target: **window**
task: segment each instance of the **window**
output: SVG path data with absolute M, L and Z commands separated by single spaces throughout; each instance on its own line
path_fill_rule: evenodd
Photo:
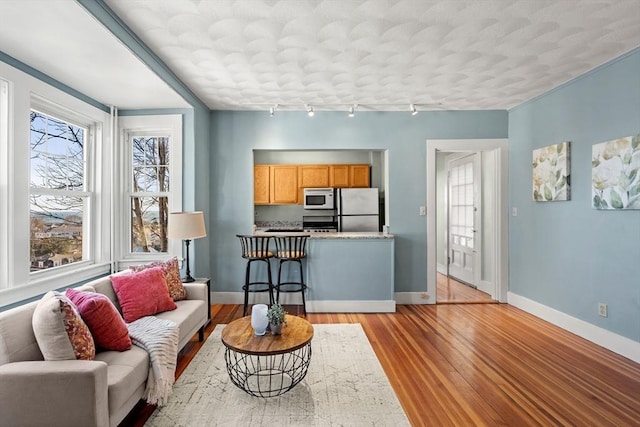
M 8 108 L 9 90 L 9 83 L 0 78 L 0 235 L 4 236 L 0 241 L 0 289 L 8 287 L 8 253 L 9 241 L 7 221 L 9 213 L 8 208 L 9 204 L 8 201 L 9 157 L 8 139 L 9 133 L 9 112 Z
M 169 164 L 170 160 L 170 137 L 166 136 L 131 136 L 130 144 L 131 148 L 131 194 L 130 198 L 131 216 L 131 252 L 168 252 L 167 237 L 168 203 L 169 198 L 170 182 Z
M 30 131 L 29 135 L 30 151 L 30 272 L 36 272 L 79 262 L 89 259 L 88 241 L 86 222 L 91 210 L 91 194 L 89 186 L 89 175 L 86 161 L 91 144 L 88 127 L 33 109 L 30 112 Z
M 122 141 L 120 154 L 122 171 L 118 175 L 122 178 L 119 185 L 123 196 L 119 212 L 115 217 L 120 234 L 120 252 L 118 269 L 149 260 L 156 260 L 180 254 L 181 242 L 171 241 L 167 238 L 168 213 L 182 210 L 182 177 L 180 170 L 182 163 L 182 115 L 161 115 L 159 116 L 124 116 L 118 118 Z

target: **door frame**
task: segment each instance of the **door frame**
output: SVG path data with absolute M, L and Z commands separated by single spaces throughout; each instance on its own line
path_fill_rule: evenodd
M 497 234 L 494 239 L 495 243 L 492 254 L 484 254 L 491 257 L 493 261 L 493 270 L 495 274 L 493 298 L 502 303 L 507 303 L 508 280 L 508 139 L 463 139 L 461 140 L 426 140 L 426 162 L 427 180 L 426 184 L 427 214 L 426 222 L 427 230 L 427 304 L 433 304 L 437 302 L 437 230 L 436 213 L 437 209 L 436 186 L 436 156 L 438 151 L 456 152 L 479 151 L 491 153 L 494 157 L 495 171 L 495 204 L 494 209 L 495 215 L 493 228 Z

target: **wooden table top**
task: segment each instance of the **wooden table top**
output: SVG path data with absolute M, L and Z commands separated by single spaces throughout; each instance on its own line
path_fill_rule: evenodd
M 230 322 L 222 331 L 222 341 L 225 346 L 239 353 L 257 355 L 271 355 L 288 353 L 298 349 L 309 343 L 313 337 L 314 331 L 313 326 L 306 320 L 296 316 L 286 315 L 286 324 L 283 326 L 281 335 L 272 335 L 268 332 L 263 336 L 255 336 L 254 331 L 251 325 L 251 316 L 247 316 Z

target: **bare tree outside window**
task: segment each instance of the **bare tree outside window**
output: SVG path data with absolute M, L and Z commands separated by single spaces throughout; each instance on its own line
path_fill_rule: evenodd
M 83 260 L 83 219 L 86 213 L 89 196 L 85 182 L 85 143 L 87 129 L 32 109 L 30 113 L 30 226 L 31 272 L 64 265 Z
M 131 252 L 168 252 L 167 230 L 169 183 L 169 136 L 144 136 L 131 138 L 132 155 L 131 238 Z

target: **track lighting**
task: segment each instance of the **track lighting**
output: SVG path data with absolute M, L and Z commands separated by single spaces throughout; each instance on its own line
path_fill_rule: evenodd
M 412 115 L 414 116 L 418 114 L 418 110 L 417 112 L 415 105 L 414 104 L 410 104 L 410 108 L 411 114 Z
M 307 112 L 307 113 L 309 117 L 313 117 L 314 115 L 314 111 L 313 107 L 307 104 L 305 105 Z
M 357 104 L 355 104 L 351 106 L 350 105 L 348 113 L 348 117 L 354 117 L 355 113 L 355 109 L 357 106 Z
M 274 117 L 275 113 L 276 109 L 277 110 L 279 106 L 279 104 L 276 104 L 272 107 L 270 107 L 270 117 Z

